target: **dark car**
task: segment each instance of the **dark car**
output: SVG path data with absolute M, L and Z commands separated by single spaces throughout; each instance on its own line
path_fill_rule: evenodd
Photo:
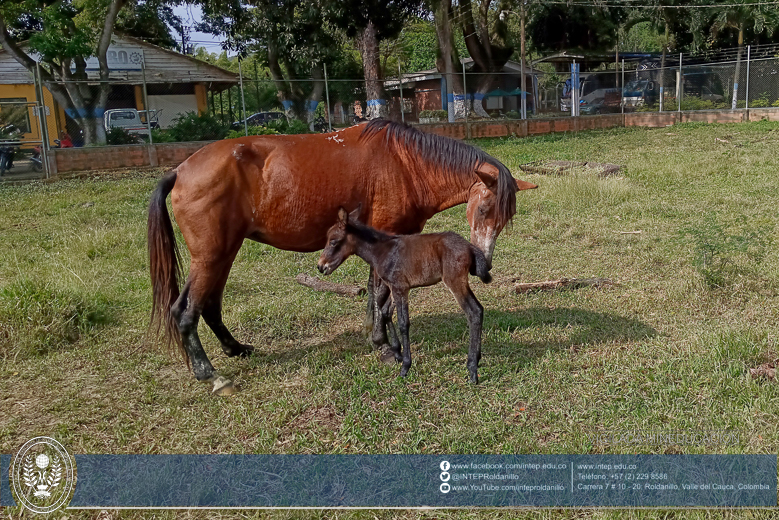
M 281 112 L 260 112 L 249 116 L 246 120 L 247 126 L 262 126 L 272 121 L 281 119 L 285 117 L 285 114 Z M 238 129 L 244 127 L 244 121 L 236 121 L 230 126 L 234 129 Z

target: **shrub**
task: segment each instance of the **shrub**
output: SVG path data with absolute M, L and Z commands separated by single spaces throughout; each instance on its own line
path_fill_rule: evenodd
M 275 130 L 271 128 L 264 126 L 248 126 L 248 135 L 274 135 L 280 133 Z M 246 135 L 244 129 L 238 130 L 230 130 L 227 135 L 226 138 L 230 139 L 242 137 Z
M 767 107 L 771 106 L 769 101 L 767 92 L 763 92 L 760 96 L 750 102 L 750 108 L 756 108 Z
M 166 143 L 175 142 L 175 140 L 171 134 L 166 130 L 158 128 L 152 128 L 152 139 L 154 143 Z
M 181 115 L 173 120 L 173 125 L 167 130 L 173 140 L 179 142 L 217 140 L 222 139 L 227 135 L 228 127 L 214 117 L 208 114 L 198 115 L 196 112 L 192 111 Z
M 448 118 L 448 112 L 445 110 L 422 110 L 419 115 L 420 118 L 434 118 L 443 119 Z
M 281 134 L 300 134 L 311 133 L 308 124 L 298 119 L 286 120 L 288 119 L 280 119 L 271 121 L 264 126 Z
M 143 142 L 143 139 L 138 135 L 131 133 L 124 128 L 118 127 L 113 127 L 106 133 L 106 141 L 108 145 L 116 145 L 139 144 Z
M 698 224 L 684 230 L 683 233 L 690 238 L 693 246 L 693 264 L 707 286 L 712 289 L 726 287 L 731 284 L 734 276 L 746 271 L 756 270 L 773 244 L 773 227 L 764 226 L 756 229 L 743 228 L 734 233 L 728 233 L 722 225 L 718 223 L 713 214 L 707 214 Z

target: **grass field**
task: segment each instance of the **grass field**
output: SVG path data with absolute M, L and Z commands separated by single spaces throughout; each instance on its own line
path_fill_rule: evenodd
M 779 124 L 765 122 L 727 125 L 682 125 L 659 129 L 623 129 L 522 139 L 483 140 L 474 143 L 505 162 L 516 176 L 520 164 L 536 160 L 602 161 L 624 165 L 621 176 L 604 178 L 578 170 L 562 176 L 522 175 L 540 188 L 519 194 L 514 227 L 503 232 L 496 248 L 492 285 L 470 281 L 485 310 L 480 386 L 469 385 L 465 366 L 468 334 L 464 316 L 444 285 L 413 291 L 410 302 L 413 366 L 406 381 L 396 377 L 400 367 L 383 365 L 360 332 L 366 301 L 310 291 L 293 281 L 298 272 L 315 273 L 318 254 L 296 254 L 247 241 L 238 256 L 225 292 L 225 322 L 239 340 L 253 344 L 258 352 L 248 360 L 226 359 L 209 329 L 201 322 L 201 339 L 217 370 L 234 380 L 241 391 L 228 399 L 210 396 L 210 385 L 198 384 L 184 366 L 145 340 L 151 298 L 145 241 L 147 202 L 160 171 L 105 173 L 87 178 L 0 188 L 0 453 L 11 453 L 32 436 L 55 436 L 73 453 L 709 453 L 777 453 L 779 449 L 779 388 L 775 381 L 751 378 L 748 369 L 779 359 L 779 256 L 777 236 L 779 193 Z M 647 431 L 735 430 L 741 439 L 736 446 L 673 446 L 617 447 L 592 443 L 593 434 Z M 516 295 L 511 280 L 538 281 L 565 277 L 606 277 L 619 283 L 609 288 Z M 403 512 L 308 512 L 309 517 L 514 517 L 520 513 L 451 511 Z M 464 205 L 434 217 L 425 231 L 453 230 L 468 236 Z M 329 280 L 365 284 L 368 266 L 352 257 Z M 522 512 L 534 518 L 619 516 L 613 511 Z M 634 517 L 677 517 L 679 512 L 631 512 Z M 295 517 L 298 512 L 260 513 L 260 517 Z M 121 517 L 151 517 L 152 513 L 124 512 Z M 686 516 L 705 518 L 721 515 L 698 511 Z M 770 513 L 753 511 L 746 516 L 767 517 Z

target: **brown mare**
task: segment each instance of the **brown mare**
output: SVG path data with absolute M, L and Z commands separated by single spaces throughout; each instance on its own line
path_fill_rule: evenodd
M 516 211 L 515 191 L 537 186 L 514 178 L 502 163 L 477 148 L 449 138 L 424 133 L 412 127 L 382 120 L 328 134 L 281 136 L 254 136 L 216 142 L 204 147 L 161 180 L 151 198 L 148 221 L 148 243 L 153 294 L 152 324 L 162 328 L 170 346 L 181 351 L 197 380 L 213 382 L 213 392 L 222 395 L 234 392 L 233 383 L 216 372 L 198 340 L 197 325 L 201 314 L 218 339 L 227 356 L 248 356 L 253 347 L 238 343 L 222 322 L 221 305 L 224 286 L 237 253 L 246 238 L 287 250 L 312 253 L 325 247 L 327 230 L 336 219 L 339 207 L 352 209 L 361 204 L 360 220 L 391 235 L 419 233 L 434 214 L 466 202 L 472 242 L 482 250 L 490 263 L 497 236 Z M 179 291 L 180 265 L 174 232 L 164 201 L 170 192 L 173 212 L 191 255 L 190 271 L 183 288 Z M 374 343 L 388 343 L 382 319 L 372 322 Z M 374 302 L 369 297 L 369 318 L 373 317 Z M 377 294 L 377 301 L 386 300 L 387 294 Z
M 341 207 L 338 222 L 331 227 L 327 234 L 327 243 L 318 262 L 318 270 L 326 275 L 332 274 L 350 255 L 357 255 L 368 263 L 377 277 L 390 290 L 391 295 L 381 307 L 381 312 L 393 336 L 397 338 L 392 323 L 393 305 L 397 309 L 402 355 L 397 341 L 393 341 L 392 350 L 397 361 L 402 361 L 400 376 L 405 378 L 411 365 L 409 330 L 408 294 L 411 288 L 430 286 L 443 281 L 450 290 L 465 313 L 469 324 L 470 336 L 467 364 L 471 382 L 478 385 L 478 365 L 481 358 L 481 335 L 483 320 L 483 308 L 471 290 L 468 277 L 469 273 L 477 276 L 486 284 L 492 280 L 489 263 L 481 250 L 453 232 L 409 235 L 389 235 L 359 222 L 360 208 L 349 214 Z

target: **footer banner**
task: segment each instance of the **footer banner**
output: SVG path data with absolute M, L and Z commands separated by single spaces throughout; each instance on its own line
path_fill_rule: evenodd
M 75 490 L 68 507 L 97 508 L 283 507 L 346 508 L 485 507 L 773 507 L 777 505 L 777 455 L 75 455 Z M 0 456 L 2 482 L 0 505 L 13 507 L 16 503 L 10 492 L 34 494 L 35 471 L 41 474 L 39 481 L 53 488 L 45 469 L 33 469 L 15 484 L 9 472 L 12 456 Z

